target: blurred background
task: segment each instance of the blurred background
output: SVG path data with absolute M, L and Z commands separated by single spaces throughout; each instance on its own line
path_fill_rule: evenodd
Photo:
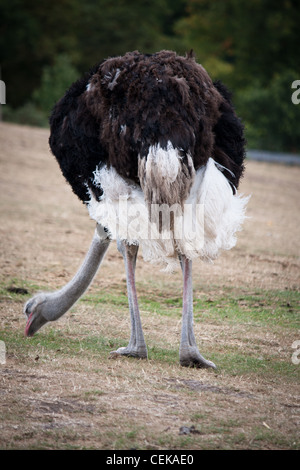
M 6 86 L 6 104 L 1 106 L 2 120 L 46 127 L 51 108 L 73 81 L 103 59 L 133 50 L 150 53 L 163 49 L 171 49 L 182 55 L 193 48 L 197 59 L 207 70 L 213 79 L 220 79 L 232 90 L 237 111 L 246 125 L 248 148 L 295 153 L 300 153 L 300 105 L 292 104 L 292 83 L 300 78 L 300 6 L 298 0 L 87 0 L 53 0 L 46 2 L 35 0 L 0 0 L 0 55 L 1 77 Z

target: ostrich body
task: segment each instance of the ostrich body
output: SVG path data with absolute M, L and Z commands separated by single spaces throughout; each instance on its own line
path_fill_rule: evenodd
M 199 258 L 205 261 L 214 260 L 222 249 L 229 249 L 236 244 L 235 232 L 241 228 L 247 199 L 237 195 L 237 188 L 244 169 L 245 145 L 242 125 L 234 111 L 228 91 L 220 82 L 213 83 L 203 67 L 197 63 L 191 54 L 184 58 L 169 50 L 150 55 L 145 55 L 135 52 L 103 61 L 72 86 L 55 106 L 50 119 L 51 132 L 49 141 L 51 149 L 74 192 L 87 206 L 90 215 L 97 223 L 91 246 L 81 267 L 73 279 L 57 292 L 38 294 L 25 304 L 27 320 L 25 334 L 30 337 L 43 325 L 60 317 L 77 301 L 92 281 L 112 239 L 117 241 L 117 246 L 124 258 L 127 280 L 127 287 L 131 324 L 131 334 L 128 346 L 117 350 L 111 354 L 147 358 L 147 351 L 142 328 L 135 284 L 135 267 L 138 250 L 141 246 L 144 259 L 171 272 L 180 265 L 183 273 L 183 297 L 182 330 L 179 355 L 181 366 L 216 367 L 213 363 L 205 359 L 199 352 L 193 330 L 192 259 Z

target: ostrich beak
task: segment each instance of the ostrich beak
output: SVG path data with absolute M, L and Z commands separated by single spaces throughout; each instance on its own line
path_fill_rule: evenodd
M 30 337 L 34 335 L 43 325 L 47 323 L 47 320 L 39 313 L 30 312 L 29 317 L 26 311 L 25 313 L 28 317 L 28 318 L 25 329 L 25 335 L 26 337 Z
M 31 313 L 28 318 L 25 329 L 25 336 L 32 336 L 32 334 L 30 334 L 30 329 L 33 313 Z

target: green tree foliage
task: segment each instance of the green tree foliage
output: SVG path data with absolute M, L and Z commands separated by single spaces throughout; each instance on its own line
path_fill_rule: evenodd
M 247 124 L 247 133 L 248 143 L 251 148 L 258 148 L 276 151 L 300 152 L 300 128 L 299 124 L 300 116 L 300 105 L 293 104 L 291 98 L 293 91 L 291 85 L 295 79 L 295 74 L 293 70 L 287 70 L 280 74 L 275 74 L 266 87 L 262 87 L 259 83 L 253 83 L 238 93 L 237 100 L 240 109 L 244 119 Z
M 85 0 L 51 0 L 51 2 L 40 2 L 36 0 L 0 0 L 0 56 L 3 78 L 7 85 L 7 94 L 10 106 L 17 107 L 27 102 L 33 91 L 39 87 L 44 67 L 53 65 L 57 55 L 66 54 L 80 73 L 83 73 L 95 64 L 107 57 L 122 54 L 130 50 L 140 50 L 144 52 L 152 52 L 165 47 L 173 48 L 172 39 L 173 39 L 172 24 L 184 8 L 185 0 Z
M 300 11 L 299 2 L 295 0 L 187 0 L 187 9 L 188 15 L 177 23 L 177 32 L 188 47 L 192 44 L 199 59 L 204 64 L 211 64 L 215 61 L 220 64 L 221 74 L 223 69 L 232 84 L 242 86 L 250 84 L 257 79 L 265 86 L 273 75 L 287 69 L 300 71 L 299 38 Z
M 299 30 L 300 20 L 300 9 L 298 0 L 83 0 L 52 0 L 48 3 L 35 0 L 0 0 L 0 55 L 2 78 L 6 84 L 7 105 L 3 106 L 4 116 L 18 108 L 24 120 L 24 107 L 33 118 L 36 110 L 39 122 L 41 113 L 48 113 L 54 101 L 73 81 L 77 71 L 81 74 L 105 58 L 134 50 L 151 53 L 164 48 L 173 49 L 182 54 L 193 48 L 197 58 L 214 78 L 223 80 L 234 92 L 237 110 L 246 123 L 250 147 L 260 147 L 300 152 L 299 128 L 300 106 L 291 103 L 291 82 L 300 78 Z
M 141 50 L 145 52 L 155 52 L 160 46 L 163 41 L 162 20 L 167 11 L 167 2 L 164 0 L 145 0 L 141 1 L 131 0 L 114 0 L 114 3 L 109 0 L 91 0 L 87 2 L 82 2 L 81 13 L 81 19 L 78 31 L 78 40 L 82 54 L 80 65 L 88 68 L 95 63 L 104 58 L 111 56 L 119 55 L 131 50 Z
M 19 107 L 28 101 L 34 89 L 39 86 L 44 66 L 53 64 L 57 54 L 64 53 L 69 55 L 72 59 L 78 58 L 76 27 L 79 17 L 78 2 L 71 0 L 51 0 L 51 2 L 41 2 L 34 0 L 0 0 L 0 57 L 2 69 L 2 75 L 7 87 L 8 103 L 14 107 Z
M 43 70 L 40 87 L 32 93 L 33 100 L 39 110 L 49 114 L 54 105 L 62 96 L 66 90 L 75 80 L 79 78 L 79 74 L 72 64 L 69 57 L 63 54 L 57 56 L 53 65 L 54 66 L 45 66 Z
M 299 31 L 300 19 L 300 8 L 298 0 L 187 0 L 187 16 L 177 22 L 177 33 L 181 36 L 184 43 L 194 48 L 198 59 L 213 77 L 221 79 L 234 91 L 237 110 L 245 121 L 249 146 L 275 150 L 300 151 L 300 137 L 299 133 L 300 107 L 291 103 L 291 83 L 300 77 Z

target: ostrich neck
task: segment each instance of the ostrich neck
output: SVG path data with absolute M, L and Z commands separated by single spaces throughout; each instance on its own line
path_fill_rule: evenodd
M 109 238 L 101 239 L 96 231 L 92 241 L 91 245 L 81 266 L 71 281 L 59 290 L 52 293 L 47 299 L 46 307 L 43 315 L 48 321 L 52 321 L 56 320 L 69 310 L 82 295 L 91 283 L 103 259 L 110 242 Z

